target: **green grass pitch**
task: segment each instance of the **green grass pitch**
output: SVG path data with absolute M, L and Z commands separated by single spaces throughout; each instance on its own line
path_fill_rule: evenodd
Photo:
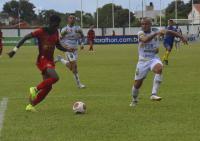
M 140 91 L 139 99 L 139 103 L 135 110 L 128 106 L 131 99 L 131 89 L 133 82 L 133 78 L 137 61 L 137 50 L 136 45 L 107 45 L 95 46 L 95 53 L 89 53 L 87 50 L 79 51 L 79 62 L 78 60 L 79 73 L 81 80 L 88 88 L 80 90 L 76 87 L 72 73 L 61 64 L 57 64 L 56 69 L 60 77 L 59 82 L 55 84 L 51 92 L 44 101 L 37 106 L 39 113 L 30 113 L 25 111 L 25 105 L 27 104 L 28 92 L 30 86 L 34 86 L 41 82 L 41 76 L 35 65 L 37 50 L 35 47 L 22 47 L 13 59 L 9 59 L 5 54 L 0 60 L 0 102 L 4 96 L 9 99 L 0 139 L 2 141 L 200 141 L 200 67 L 199 58 L 200 50 L 198 42 L 188 46 L 183 46 L 179 52 L 173 51 L 170 56 L 169 65 L 164 67 L 164 80 L 159 91 L 159 96 L 163 97 L 163 100 L 159 102 L 153 102 L 149 99 L 151 92 L 153 77 L 152 73 L 149 74 Z M 75 101 L 82 101 L 86 103 L 87 107 L 87 113 L 83 115 L 75 115 L 72 110 L 72 106 Z M 3 52 L 8 52 L 11 48 L 6 46 Z M 165 49 L 161 48 L 160 55 L 163 55 Z M 55 54 L 63 54 L 57 50 Z

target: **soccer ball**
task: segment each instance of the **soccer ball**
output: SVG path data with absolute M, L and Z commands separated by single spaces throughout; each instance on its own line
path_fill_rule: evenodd
M 85 113 L 86 109 L 86 107 L 85 103 L 84 103 L 80 101 L 76 102 L 73 104 L 73 111 L 77 114 L 81 114 Z

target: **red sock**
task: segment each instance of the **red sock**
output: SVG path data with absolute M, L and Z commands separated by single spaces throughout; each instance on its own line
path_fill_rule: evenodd
M 49 78 L 47 79 L 46 79 L 37 86 L 37 90 L 40 90 L 50 86 L 53 86 L 51 85 L 58 81 L 58 79 L 56 78 Z
M 41 89 L 36 98 L 32 101 L 31 102 L 32 105 L 34 106 L 41 102 L 47 95 L 50 91 L 52 88 L 52 86 L 49 86 L 43 89 Z

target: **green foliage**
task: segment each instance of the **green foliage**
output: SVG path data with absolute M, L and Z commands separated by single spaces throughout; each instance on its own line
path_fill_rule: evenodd
M 102 7 L 103 8 L 98 8 L 99 12 L 99 26 L 102 27 L 112 27 L 113 23 L 112 22 L 112 3 L 108 4 L 107 4 Z M 115 27 L 121 27 L 128 26 L 129 24 L 129 11 L 128 9 L 124 9 L 120 6 L 118 6 L 114 4 L 114 11 Z M 131 21 L 131 25 L 134 21 L 135 23 L 135 18 L 133 12 L 131 12 L 130 15 Z M 95 22 L 96 20 L 96 12 L 95 14 Z
M 61 26 L 62 26 L 66 24 L 66 18 L 69 13 L 61 13 L 54 10 L 42 10 L 37 16 L 34 12 L 35 7 L 30 1 L 26 0 L 21 0 L 19 1 L 13 0 L 5 3 L 3 7 L 3 11 L 1 11 L 9 14 L 9 15 L 14 17 L 18 17 L 18 12 L 20 12 L 21 18 L 22 19 L 29 23 L 33 25 L 35 24 L 40 25 L 45 25 L 49 16 L 49 15 L 54 14 L 60 15 L 60 16 L 62 20 Z M 112 27 L 112 3 L 108 3 L 110 4 L 106 4 L 102 7 L 98 8 L 99 14 L 99 27 Z M 122 7 L 114 4 L 114 8 L 115 14 L 114 12 L 115 22 L 115 27 L 121 27 L 128 26 L 129 24 L 129 10 Z M 191 0 L 187 3 L 184 3 L 184 1 L 179 1 L 177 2 L 178 10 L 178 18 L 181 19 L 187 19 L 187 17 L 192 8 L 191 7 L 192 0 Z M 95 11 L 94 15 L 90 13 L 85 13 L 83 10 L 83 27 L 88 27 L 92 24 L 96 24 L 97 18 L 97 14 Z M 175 3 L 173 0 L 168 6 L 166 9 L 166 13 L 165 17 L 162 17 L 162 23 L 167 24 L 167 20 L 173 18 L 175 18 Z M 132 12 L 130 13 L 131 21 L 131 26 L 138 26 L 138 20 L 134 18 L 134 13 Z M 75 15 L 80 19 L 81 17 L 81 11 L 75 11 Z M 200 3 L 200 0 L 194 0 L 194 3 Z M 77 24 L 81 25 L 80 20 L 77 23 Z M 20 6 L 20 11 L 19 9 Z
M 22 0 L 18 1 L 12 0 L 13 1 L 9 1 L 5 3 L 3 7 L 3 11 L 4 13 L 8 13 L 11 16 L 16 17 L 14 18 L 18 17 L 18 14 L 20 14 L 20 18 L 23 20 L 24 20 L 29 23 L 30 23 L 35 20 L 36 20 L 36 13 L 35 15 L 34 10 L 35 6 L 33 4 L 26 0 Z
M 191 0 L 187 3 L 184 3 L 184 1 L 177 1 L 177 15 L 178 19 L 187 19 L 188 17 L 189 12 L 192 10 L 192 0 Z M 175 17 L 175 1 L 172 1 L 168 6 L 166 9 L 166 23 L 168 19 L 174 19 Z M 194 0 L 194 4 L 200 4 L 200 0 Z
M 38 18 L 38 24 L 41 25 L 47 25 L 48 21 L 48 18 L 52 15 L 59 15 L 60 16 L 62 20 L 61 21 L 61 26 L 64 26 L 66 23 L 66 15 L 62 13 L 56 11 L 52 9 L 48 10 L 43 10 L 39 13 Z

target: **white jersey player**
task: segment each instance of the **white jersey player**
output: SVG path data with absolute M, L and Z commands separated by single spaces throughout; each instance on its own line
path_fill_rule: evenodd
M 132 98 L 133 98 L 131 103 L 130 106 L 134 106 L 137 104 L 138 100 L 139 89 L 142 85 L 143 81 L 146 77 L 148 73 L 150 70 L 155 73 L 155 75 L 153 83 L 152 93 L 150 98 L 151 100 L 160 101 L 162 98 L 158 96 L 157 95 L 158 90 L 160 85 L 162 81 L 162 75 L 163 65 L 160 59 L 157 55 L 159 51 L 158 46 L 159 48 L 159 43 L 157 40 L 157 36 L 162 36 L 167 33 L 176 36 L 180 37 L 183 41 L 183 42 L 187 42 L 186 39 L 181 36 L 177 33 L 173 31 L 165 30 L 161 30 L 157 32 L 152 31 L 151 28 L 151 20 L 148 18 L 143 18 L 141 22 L 141 24 L 142 30 L 138 32 L 138 36 L 139 44 L 138 49 L 139 57 L 138 62 L 136 67 L 135 78 L 135 82 L 132 88 Z
M 175 39 L 175 47 L 177 51 L 180 50 L 180 43 L 181 39 L 179 37 L 175 37 L 174 41 Z M 182 35 L 182 31 L 180 27 L 179 28 L 177 24 L 176 28 L 176 32 L 177 32 Z
M 78 74 L 77 66 L 78 52 L 78 44 L 79 39 L 84 37 L 83 33 L 80 27 L 74 25 L 76 20 L 75 16 L 71 14 L 68 18 L 67 21 L 68 21 L 68 25 L 66 27 L 62 28 L 61 33 L 61 37 L 60 42 L 63 47 L 68 48 L 73 48 L 74 50 L 74 52 L 66 52 L 66 60 L 60 56 L 57 56 L 56 60 L 55 60 L 56 62 L 59 61 L 64 64 L 73 72 L 76 83 L 79 88 L 85 88 L 85 84 L 84 86 L 80 81 Z

